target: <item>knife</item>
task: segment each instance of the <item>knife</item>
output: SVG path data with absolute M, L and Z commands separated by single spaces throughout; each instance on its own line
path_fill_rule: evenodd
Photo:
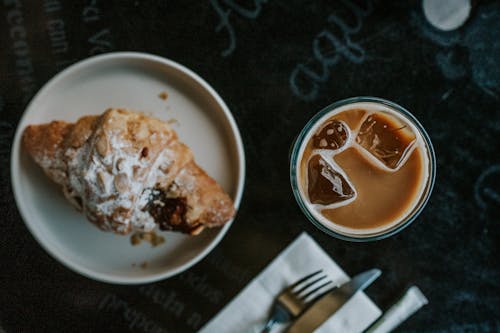
M 349 281 L 339 287 L 337 287 L 328 292 L 307 309 L 295 322 L 291 324 L 287 330 L 288 333 L 299 333 L 312 332 L 321 325 L 339 309 L 357 292 L 363 290 L 381 275 L 381 270 L 377 269 L 372 269 L 365 272 L 358 274 Z

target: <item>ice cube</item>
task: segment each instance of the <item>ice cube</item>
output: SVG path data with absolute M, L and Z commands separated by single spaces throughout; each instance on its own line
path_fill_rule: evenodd
M 314 135 L 312 139 L 313 143 L 313 147 L 316 149 L 329 149 L 333 150 L 338 149 L 345 145 L 348 135 L 348 129 L 346 125 L 342 122 L 337 120 L 332 120 L 325 123 Z
M 408 125 L 389 115 L 384 113 L 375 113 L 368 116 L 361 126 L 355 141 L 372 155 L 390 169 L 397 169 L 405 159 L 405 158 L 411 151 L 416 142 L 416 136 Z
M 354 190 L 343 176 L 335 170 L 319 155 L 315 155 L 309 160 L 308 167 L 308 192 L 311 203 L 327 205 L 351 199 L 355 194 Z

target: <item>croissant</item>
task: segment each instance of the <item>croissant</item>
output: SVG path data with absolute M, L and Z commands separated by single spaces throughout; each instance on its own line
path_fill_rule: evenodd
M 133 231 L 151 231 L 157 226 L 162 230 L 172 230 L 194 235 L 200 233 L 204 228 L 221 226 L 233 217 L 235 213 L 233 202 L 220 186 L 195 163 L 191 150 L 179 140 L 175 131 L 166 123 L 143 114 L 121 109 L 109 109 L 99 116 L 84 116 L 75 123 L 56 121 L 46 124 L 28 126 L 23 133 L 23 145 L 38 165 L 42 167 L 48 177 L 61 186 L 65 197 L 93 223 L 103 230 L 125 235 Z

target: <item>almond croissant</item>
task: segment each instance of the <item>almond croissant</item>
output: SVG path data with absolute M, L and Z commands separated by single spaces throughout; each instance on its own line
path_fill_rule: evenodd
M 23 134 L 23 144 L 35 161 L 53 181 L 62 186 L 64 194 L 75 207 L 84 212 L 89 220 L 103 230 L 124 234 L 137 230 L 150 231 L 158 225 L 161 230 L 176 230 L 191 234 L 198 234 L 205 227 L 221 226 L 235 215 L 235 210 L 232 201 L 222 188 L 195 163 L 191 150 L 178 140 L 177 134 L 165 122 L 137 113 L 121 109 L 109 109 L 100 116 L 85 116 L 73 124 L 57 120 L 47 124 L 27 126 Z

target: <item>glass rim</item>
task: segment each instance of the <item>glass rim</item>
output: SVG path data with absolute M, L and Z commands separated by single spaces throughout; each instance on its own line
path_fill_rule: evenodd
M 345 99 L 332 103 L 322 109 L 314 115 L 311 118 L 301 130 L 292 145 L 290 157 L 290 182 L 294 196 L 300 208 L 307 218 L 311 222 L 318 228 L 329 235 L 344 240 L 354 242 L 367 242 L 385 239 L 398 233 L 413 223 L 426 206 L 431 195 L 434 186 L 436 175 L 436 161 L 435 152 L 429 136 L 425 129 L 412 113 L 403 107 L 391 101 L 378 97 L 362 96 Z M 363 102 L 381 104 L 396 111 L 412 122 L 419 131 L 426 146 L 429 160 L 429 174 L 424 191 L 412 211 L 397 224 L 376 234 L 360 235 L 347 235 L 331 229 L 323 225 L 309 210 L 303 200 L 297 181 L 297 165 L 298 155 L 304 140 L 313 126 L 326 114 L 337 108 L 350 104 L 359 103 Z

